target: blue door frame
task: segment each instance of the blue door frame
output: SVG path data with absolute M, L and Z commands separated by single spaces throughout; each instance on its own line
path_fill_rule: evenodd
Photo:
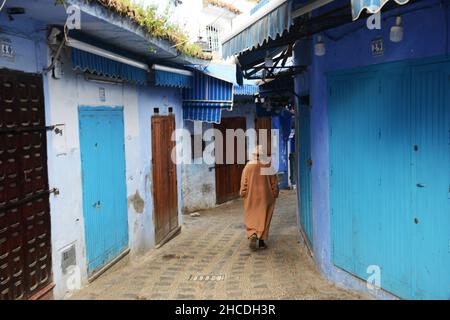
M 418 61 L 405 61 L 334 73 L 329 75 L 329 97 L 330 205 L 333 261 L 335 265 L 365 280 L 369 276 L 367 267 L 380 266 L 382 288 L 402 298 L 423 299 L 450 299 L 450 140 L 450 63 L 442 58 Z
M 88 272 L 89 277 L 128 248 L 128 223 L 125 174 L 124 127 L 122 107 L 99 107 L 79 106 L 79 113 L 80 145 L 82 169 L 83 205 Z

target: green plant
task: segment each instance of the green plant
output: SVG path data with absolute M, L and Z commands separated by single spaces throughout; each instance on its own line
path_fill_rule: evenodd
M 187 55 L 203 59 L 211 59 L 210 55 L 203 52 L 201 47 L 191 42 L 186 34 L 181 29 L 178 25 L 169 22 L 167 14 L 163 15 L 158 14 L 156 6 L 149 6 L 145 8 L 140 4 L 133 3 L 131 0 L 94 0 L 111 10 L 122 16 L 124 16 L 130 19 L 141 27 L 152 36 L 156 38 L 166 40 L 172 43 L 174 48 L 175 48 L 180 52 Z
M 209 60 L 213 57 L 209 53 L 204 53 L 199 45 L 192 43 L 187 35 L 183 32 L 179 26 L 168 21 L 168 11 L 162 15 L 157 13 L 157 7 L 153 6 L 149 6 L 145 8 L 142 4 L 135 3 L 130 0 L 84 0 L 88 3 L 94 1 L 114 12 L 124 17 L 126 17 L 141 27 L 153 37 L 160 39 L 169 41 L 178 52 L 194 57 Z M 54 0 L 55 4 L 65 5 L 65 0 Z M 149 51 L 152 52 L 155 50 L 149 43 Z

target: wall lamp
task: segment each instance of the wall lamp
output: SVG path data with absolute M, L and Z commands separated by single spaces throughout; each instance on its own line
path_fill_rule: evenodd
M 314 47 L 315 55 L 320 57 L 325 55 L 326 53 L 326 47 L 324 42 L 323 41 L 322 36 L 318 35 L 320 36 L 317 36 L 317 40 Z
M 396 23 L 395 25 L 391 27 L 390 34 L 390 38 L 391 42 L 398 43 L 402 41 L 404 36 L 404 29 L 402 25 L 402 20 L 401 16 L 398 16 L 396 19 Z

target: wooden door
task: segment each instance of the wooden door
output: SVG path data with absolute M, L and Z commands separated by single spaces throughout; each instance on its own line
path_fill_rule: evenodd
M 156 116 L 152 117 L 152 153 L 153 175 L 154 214 L 155 228 L 155 238 L 156 244 L 163 242 L 170 234 L 178 228 L 177 181 L 176 164 L 172 161 L 171 156 L 172 150 L 176 145 L 175 141 L 171 140 L 172 133 L 175 129 L 175 119 L 173 115 L 168 116 Z
M 246 130 L 246 119 L 243 117 L 235 117 L 233 118 L 223 118 L 220 125 L 215 125 L 216 129 L 220 130 L 224 138 L 223 141 L 223 151 L 224 159 L 223 164 L 217 163 L 215 167 L 216 175 L 216 202 L 219 204 L 232 200 L 239 196 L 240 183 L 242 172 L 246 164 L 238 164 L 237 152 L 238 148 L 237 137 L 234 141 L 234 160 L 233 164 L 227 164 L 225 160 L 227 152 L 233 146 L 228 146 L 226 142 L 226 129 L 239 129 Z
M 258 145 L 259 144 L 266 144 L 267 142 L 267 146 L 263 146 L 266 148 L 268 156 L 269 155 L 271 155 L 271 140 L 272 118 L 270 117 L 257 117 L 255 121 L 255 128 L 257 135 L 256 140 Z M 260 130 L 262 129 L 266 130 L 266 137 L 267 135 L 266 141 L 260 139 Z M 261 134 L 263 134 L 262 131 Z
M 52 281 L 51 260 L 49 191 L 48 183 L 45 115 L 42 82 L 41 76 L 16 72 L 0 71 L 0 299 L 26 299 L 36 295 L 50 286 Z

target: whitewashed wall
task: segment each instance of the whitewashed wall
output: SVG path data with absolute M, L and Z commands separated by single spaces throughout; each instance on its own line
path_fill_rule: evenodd
M 160 108 L 160 115 L 168 114 L 168 108 L 172 107 L 175 114 L 177 126 L 182 125 L 181 114 L 181 96 L 179 90 L 147 86 L 100 84 L 86 81 L 81 73 L 71 71 L 70 63 L 66 63 L 63 80 L 49 79 L 49 101 L 50 111 L 47 118 L 48 123 L 65 123 L 63 137 L 54 135 L 50 136 L 48 142 L 49 166 L 49 177 L 50 185 L 59 187 L 61 194 L 51 200 L 52 224 L 53 261 L 56 287 L 55 296 L 60 297 L 66 295 L 65 279 L 60 270 L 61 251 L 74 242 L 77 248 L 77 262 L 81 266 L 83 283 L 87 281 L 83 215 L 82 204 L 81 168 L 78 123 L 78 106 L 123 106 L 124 110 L 126 181 L 128 205 L 129 245 L 132 257 L 145 253 L 155 245 L 154 232 L 151 155 L 151 118 L 154 108 Z M 104 88 L 106 93 L 106 101 L 100 101 L 99 88 Z M 181 168 L 177 167 L 178 185 L 181 186 Z M 181 213 L 181 188 L 179 188 L 178 204 Z M 143 200 L 144 206 L 138 204 Z
M 210 208 L 216 206 L 216 192 L 215 169 L 210 170 L 214 165 L 203 163 L 183 164 L 182 184 L 183 202 L 183 213 L 189 213 Z M 254 103 L 248 102 L 242 102 L 239 99 L 235 104 L 233 111 L 224 111 L 221 118 L 232 117 L 246 117 L 246 129 L 254 129 L 256 116 Z M 249 137 L 248 142 L 248 151 L 253 150 L 256 143 L 254 137 Z M 194 126 L 192 121 L 185 121 L 185 128 L 193 133 Z M 208 129 L 213 127 L 213 125 L 204 123 L 203 126 L 203 132 Z
M 46 125 L 62 124 L 63 135 L 57 135 L 50 131 L 47 136 L 48 175 L 50 188 L 59 188 L 60 195 L 50 195 L 51 233 L 53 280 L 56 286 L 54 290 L 54 298 L 64 298 L 70 296 L 71 292 L 68 287 L 68 275 L 63 274 L 61 266 L 61 255 L 64 250 L 74 244 L 76 249 L 76 260 L 80 271 L 82 285 L 87 284 L 87 270 L 83 210 L 78 111 L 78 105 L 97 106 L 123 106 L 124 112 L 126 183 L 128 202 L 129 245 L 132 257 L 147 252 L 155 244 L 153 217 L 151 151 L 151 118 L 154 108 L 159 108 L 162 115 L 169 113 L 167 108 L 172 107 L 175 114 L 177 127 L 182 127 L 181 98 L 180 90 L 147 86 L 103 84 L 86 81 L 81 73 L 73 71 L 68 51 L 64 51 L 62 56 L 64 73 L 61 79 L 55 79 L 41 71 L 50 63 L 42 26 L 26 25 L 16 25 L 13 33 L 0 33 L 0 38 L 10 40 L 16 53 L 14 60 L 0 57 L 0 67 L 32 73 L 41 73 L 43 77 L 46 119 Z M 180 213 L 182 208 L 181 185 L 181 166 L 178 166 L 178 205 Z M 105 101 L 100 101 L 99 88 L 105 88 Z M 144 207 L 134 206 L 139 199 L 144 200 Z M 182 223 L 181 213 L 178 219 Z

